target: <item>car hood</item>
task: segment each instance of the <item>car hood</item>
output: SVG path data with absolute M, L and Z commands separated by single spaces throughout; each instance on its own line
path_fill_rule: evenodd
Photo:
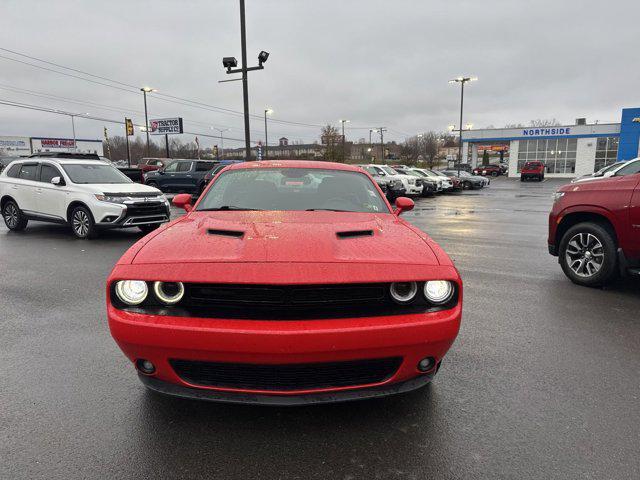
M 158 195 L 162 193 L 156 188 L 141 184 L 135 183 L 119 183 L 117 184 L 82 184 L 81 186 L 89 192 L 97 194 L 117 194 L 122 193 L 126 194 L 131 193 L 141 194 Z
M 401 220 L 392 214 L 347 213 L 329 212 L 193 212 L 160 232 L 142 247 L 133 260 L 133 264 L 158 263 L 231 263 L 254 262 L 310 263 L 377 263 L 419 265 L 439 265 L 438 259 L 427 242 Z

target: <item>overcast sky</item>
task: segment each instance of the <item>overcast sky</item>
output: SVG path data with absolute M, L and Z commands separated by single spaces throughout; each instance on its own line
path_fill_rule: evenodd
M 272 53 L 264 71 L 250 73 L 250 109 L 260 115 L 266 106 L 274 109 L 273 118 L 311 124 L 336 124 L 341 117 L 351 120 L 348 139 L 368 138 L 370 127 L 388 126 L 387 138 L 399 140 L 418 131 L 445 130 L 448 125 L 458 123 L 459 89 L 446 82 L 457 75 L 476 75 L 480 80 L 468 87 L 465 97 L 465 121 L 479 128 L 553 117 L 566 124 L 578 117 L 587 117 L 588 121 L 619 122 L 621 108 L 640 106 L 640 1 L 482 0 L 246 0 L 249 62 L 253 65 L 260 49 Z M 0 19 L 0 47 L 137 86 L 151 85 L 163 93 L 237 111 L 242 110 L 241 82 L 217 83 L 226 77 L 221 64 L 222 56 L 240 56 L 239 0 L 142 1 L 2 0 Z M 142 95 L 98 85 L 0 58 L 0 98 L 112 119 L 132 116 L 136 123 L 144 123 Z M 243 138 L 242 117 L 173 103 L 149 97 L 150 117 L 183 116 L 186 131 L 212 134 L 211 127 L 232 128 L 224 136 Z M 68 117 L 0 105 L 0 135 L 71 136 L 71 123 Z M 271 123 L 270 142 L 283 135 L 293 140 L 312 141 L 319 137 L 319 128 Z M 104 124 L 112 136 L 123 130 L 118 126 L 96 121 L 76 119 L 77 138 L 101 138 Z M 19 93 L 15 88 L 107 106 L 116 110 Z M 252 119 L 252 140 L 264 139 L 262 121 Z M 0 55 L 34 63 L 39 63 L 1 50 Z M 200 135 L 202 145 L 213 144 Z M 228 140 L 224 146 L 240 146 Z

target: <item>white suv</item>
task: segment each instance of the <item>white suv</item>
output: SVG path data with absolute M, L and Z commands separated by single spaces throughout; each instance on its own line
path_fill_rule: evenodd
M 386 165 L 381 165 L 371 164 L 366 166 L 374 166 L 379 168 L 383 170 L 391 180 L 400 180 L 406 190 L 405 195 L 411 196 L 416 195 L 421 195 L 423 190 L 422 181 L 420 178 L 413 176 L 401 174 L 392 168 Z
M 71 154 L 42 154 L 20 159 L 9 164 L 0 175 L 0 207 L 6 226 L 11 230 L 17 231 L 25 229 L 29 220 L 45 221 L 70 225 L 74 234 L 81 239 L 92 237 L 99 229 L 137 227 L 146 234 L 169 220 L 170 213 L 168 200 L 158 189 L 133 182 L 112 165 L 102 161 L 95 155 Z

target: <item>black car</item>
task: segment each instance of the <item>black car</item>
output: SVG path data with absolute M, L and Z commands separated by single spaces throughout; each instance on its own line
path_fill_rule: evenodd
M 468 190 L 475 189 L 479 189 L 483 188 L 491 182 L 483 177 L 471 174 L 467 172 L 463 171 L 458 172 L 457 170 L 447 170 L 442 172 L 448 176 L 454 176 L 459 178 L 461 182 L 463 189 Z
M 206 186 L 204 179 L 205 175 L 218 164 L 214 161 L 179 159 L 172 162 L 165 167 L 156 171 L 152 171 L 145 174 L 145 184 L 158 188 L 163 192 L 200 194 Z

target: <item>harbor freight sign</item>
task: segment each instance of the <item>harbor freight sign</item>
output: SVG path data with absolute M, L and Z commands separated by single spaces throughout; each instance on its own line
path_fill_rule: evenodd
M 154 119 L 150 119 L 150 133 L 153 135 L 179 134 L 183 134 L 183 122 L 182 118 L 176 117 L 177 118 Z

